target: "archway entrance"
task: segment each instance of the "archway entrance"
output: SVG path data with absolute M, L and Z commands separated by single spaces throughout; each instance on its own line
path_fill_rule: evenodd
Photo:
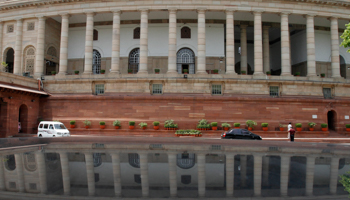
M 333 111 L 329 111 L 327 114 L 327 118 L 328 126 L 329 130 L 335 130 L 336 119 L 336 115 L 335 111 L 331 110 Z
M 235 71 L 237 74 L 241 74 L 241 62 L 237 62 L 235 65 Z M 253 74 L 253 70 L 252 70 L 250 65 L 248 64 L 247 63 L 247 68 L 248 72 L 245 72 L 249 75 L 252 75 Z
M 187 72 L 190 74 L 195 74 L 195 55 L 193 51 L 191 49 L 187 48 L 183 48 L 179 50 L 177 54 L 177 70 L 179 74 L 181 74 L 185 72 Z
M 28 109 L 26 105 L 21 105 L 19 109 L 19 115 L 18 122 L 21 128 L 20 129 L 18 132 L 21 133 L 27 133 L 28 129 L 27 131 L 28 121 Z
M 11 73 L 13 73 L 14 56 L 14 50 L 11 48 L 10 48 L 6 51 L 5 52 L 5 56 L 4 54 L 5 58 L 4 59 L 5 61 L 8 65 L 6 71 L 6 72 Z

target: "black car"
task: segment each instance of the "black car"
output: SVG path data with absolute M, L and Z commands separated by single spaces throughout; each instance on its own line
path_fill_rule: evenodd
M 251 132 L 246 129 L 232 129 L 228 131 L 223 133 L 221 136 L 221 139 L 243 139 L 258 140 L 262 140 L 261 136 L 255 134 Z

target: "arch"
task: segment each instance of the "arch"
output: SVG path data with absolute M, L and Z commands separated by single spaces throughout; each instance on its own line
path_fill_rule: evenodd
M 188 39 L 192 38 L 191 37 L 191 29 L 189 27 L 185 26 L 181 28 L 181 38 Z
M 47 75 L 51 75 L 51 71 L 56 71 L 56 67 L 58 63 L 58 53 L 56 47 L 52 46 L 51 46 L 47 49 L 45 59 L 45 74 Z
M 183 169 L 188 169 L 192 168 L 195 164 L 195 154 L 191 153 L 183 153 L 181 154 L 177 154 L 177 166 Z
M 189 75 L 190 74 L 194 74 L 195 72 L 195 55 L 193 51 L 191 49 L 187 48 L 181 48 L 177 53 L 177 69 L 179 74 L 185 73 L 184 72 L 184 70 L 188 70 Z
M 134 29 L 133 32 L 133 39 L 140 39 L 140 27 L 138 27 Z
M 36 170 L 37 168 L 36 162 L 35 155 L 34 153 L 27 153 L 29 154 L 24 154 L 24 165 L 26 170 L 32 172 Z
M 235 65 L 235 71 L 237 74 L 241 74 L 241 62 L 237 62 Z M 252 75 L 254 72 L 249 64 L 247 62 L 247 68 L 248 72 L 245 72 L 249 75 Z
M 345 60 L 343 56 L 339 55 L 340 67 L 340 74 L 342 78 L 343 76 L 346 80 L 346 73 L 347 69 L 346 68 L 346 64 Z
M 16 169 L 16 163 L 14 154 L 10 154 L 12 155 L 7 155 L 5 159 L 6 160 L 5 164 L 5 168 L 9 171 L 12 171 Z
M 4 62 L 5 62 L 9 65 L 7 66 L 5 71 L 9 73 L 13 73 L 14 57 L 14 49 L 11 47 L 7 47 L 9 48 L 6 48 L 4 52 L 3 57 Z
M 136 153 L 129 153 L 128 156 L 129 163 L 132 167 L 136 168 L 140 168 L 140 159 L 138 154 Z
M 132 50 L 129 55 L 128 71 L 130 74 L 130 72 L 134 74 L 135 73 L 137 73 L 139 69 L 139 59 L 140 49 L 138 48 L 136 48 Z
M 95 48 L 93 51 L 93 57 L 92 70 L 93 74 L 100 74 L 101 66 L 101 55 Z
M 336 112 L 333 110 L 329 110 L 327 113 L 327 119 L 328 129 L 331 130 L 336 130 L 337 116 Z
M 28 73 L 32 75 L 34 74 L 35 58 L 36 53 L 35 50 L 34 46 L 28 46 L 24 49 L 23 56 L 24 54 L 23 59 L 24 59 L 23 69 L 22 71 Z
M 26 105 L 22 104 L 19 109 L 19 115 L 18 119 L 19 127 L 20 127 L 18 132 L 25 133 L 27 133 L 28 119 L 28 107 Z

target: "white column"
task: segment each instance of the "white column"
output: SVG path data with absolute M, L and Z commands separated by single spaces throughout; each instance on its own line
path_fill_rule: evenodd
M 229 197 L 233 197 L 234 191 L 234 154 L 226 154 L 226 196 Z
M 4 22 L 0 21 L 0 49 L 2 49 L 2 45 L 3 33 L 3 23 Z M 0 53 L 0 62 L 5 62 L 5 60 L 3 60 L 3 53 Z
M 263 63 L 264 73 L 267 73 L 265 72 L 270 71 L 270 55 L 269 38 L 269 26 L 263 26 Z
M 61 15 L 62 19 L 61 26 L 61 30 L 60 49 L 59 67 L 59 71 L 58 75 L 64 75 L 67 73 L 68 59 L 68 43 L 69 25 L 69 15 L 66 13 Z
M 262 174 L 262 155 L 254 155 L 254 196 L 261 196 L 261 192 Z
M 112 42 L 112 51 L 111 66 L 111 70 L 110 74 L 120 74 L 120 19 L 121 11 L 119 10 L 114 10 L 113 13 L 113 23 Z
M 5 162 L 1 162 L 0 165 L 0 191 L 5 191 L 6 187 L 4 186 L 6 185 L 5 182 L 4 170 L 4 166 Z M 4 161 L 5 160 L 3 155 L 0 155 L 0 159 Z
M 241 187 L 246 187 L 246 181 L 247 165 L 247 156 L 245 155 L 240 155 L 240 171 L 241 177 L 240 175 L 241 179 Z
M 199 154 L 197 155 L 198 173 L 198 193 L 199 197 L 205 197 L 205 189 L 206 184 L 205 169 L 205 154 Z
M 281 164 L 280 181 L 280 190 L 281 196 L 287 196 L 288 194 L 288 186 L 289 178 L 290 160 L 290 156 L 288 155 L 281 155 Z
M 198 53 L 197 58 L 198 62 L 197 67 L 197 74 L 207 74 L 206 69 L 206 44 L 205 25 L 205 9 L 199 9 L 197 10 L 198 14 Z
M 339 158 L 335 157 L 333 157 L 331 158 L 330 175 L 330 194 L 335 195 L 337 191 L 338 177 L 339 177 L 338 174 L 339 162 Z
M 148 167 L 148 154 L 146 153 L 141 153 L 139 154 L 140 158 L 140 164 L 141 178 L 142 196 L 143 197 L 148 197 L 149 195 L 149 184 Z
M 22 55 L 22 39 L 23 31 L 22 33 L 23 26 L 23 22 L 22 18 L 18 18 L 20 19 L 17 19 L 16 28 L 16 39 L 15 43 L 14 66 L 14 74 L 21 75 L 22 71 L 21 67 Z
M 168 157 L 169 171 L 169 178 L 170 192 L 170 196 L 172 197 L 176 197 L 177 195 L 177 171 L 176 158 L 177 154 L 175 153 L 168 153 Z
M 262 21 L 261 16 L 262 18 L 262 13 L 258 11 L 256 12 L 254 12 L 254 75 L 264 74 L 263 73 L 263 62 L 262 43 Z
M 306 22 L 307 28 L 306 26 L 307 36 L 307 76 L 316 76 L 316 69 L 315 50 L 315 42 L 314 23 L 314 15 L 306 15 Z
M 176 58 L 177 42 L 177 31 L 176 27 L 177 21 L 177 10 L 175 9 L 169 9 L 169 38 L 168 57 L 168 69 L 167 73 L 170 74 L 177 74 Z
M 262 165 L 263 163 L 262 170 L 263 170 L 262 173 L 262 185 L 264 186 L 268 186 L 269 184 L 269 163 L 270 157 L 266 156 L 263 156 Z
M 94 14 L 93 12 L 89 12 L 87 13 L 86 14 L 87 17 L 86 22 L 86 29 L 85 48 L 85 59 L 84 74 L 92 74 L 92 63 L 93 57 L 92 59 L 93 53 L 93 37 L 94 19 Z
M 149 10 L 148 9 L 145 9 L 141 10 L 141 25 L 140 30 L 140 58 L 139 69 L 138 74 L 148 74 L 148 32 L 148 14 Z
M 121 187 L 121 172 L 120 161 L 120 157 L 119 153 L 113 153 L 111 154 L 112 158 L 113 174 L 114 182 L 114 186 L 115 196 L 117 197 L 121 197 L 122 188 Z
M 93 158 L 93 154 L 91 153 L 85 153 L 85 160 L 87 176 L 88 190 L 89 197 L 90 196 L 94 196 L 95 194 L 95 178 L 94 169 Z
M 234 11 L 232 10 L 226 10 L 226 74 L 236 74 L 235 69 L 235 59 L 234 42 L 235 44 L 234 35 Z
M 23 169 L 23 155 L 18 153 L 16 155 L 15 153 L 15 158 L 16 168 L 18 184 L 19 192 L 25 192 L 24 176 Z
M 281 75 L 284 76 L 291 76 L 291 71 L 290 52 L 290 45 L 289 28 L 289 24 L 288 19 L 289 13 L 281 13 Z
M 340 37 L 338 31 L 338 19 L 333 17 L 331 19 L 330 17 L 331 23 L 331 58 L 332 74 L 332 78 L 336 78 L 341 77 L 340 74 L 340 68 L 339 49 L 339 39 Z
M 313 191 L 314 175 L 315 161 L 315 157 L 311 156 L 309 156 L 307 157 L 306 166 L 306 195 L 309 196 L 313 195 Z
M 46 194 L 47 192 L 47 186 L 46 169 L 44 153 L 40 151 L 38 153 L 37 151 L 35 155 L 36 157 L 36 161 L 38 168 L 39 173 L 39 177 L 40 189 L 42 194 Z
M 38 77 L 42 77 L 40 76 L 44 74 L 44 58 L 45 32 L 45 26 L 46 18 L 42 16 L 39 16 L 38 19 L 38 26 L 37 39 L 36 54 L 36 58 L 34 71 L 34 75 Z
M 70 180 L 69 167 L 69 163 L 68 156 L 66 152 L 60 152 L 60 159 L 61 163 L 62 175 L 63 185 L 64 195 L 70 195 Z
M 241 63 L 241 71 L 246 71 L 246 74 L 248 74 L 247 63 L 247 35 L 246 28 L 247 30 L 247 25 L 242 25 L 240 26 L 241 32 Z M 241 73 L 240 71 L 239 73 Z

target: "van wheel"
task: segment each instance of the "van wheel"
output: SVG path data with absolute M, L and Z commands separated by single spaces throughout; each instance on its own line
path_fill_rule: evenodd
M 55 137 L 55 135 L 52 136 Z
M 41 133 L 39 136 L 40 137 L 42 137 Z

